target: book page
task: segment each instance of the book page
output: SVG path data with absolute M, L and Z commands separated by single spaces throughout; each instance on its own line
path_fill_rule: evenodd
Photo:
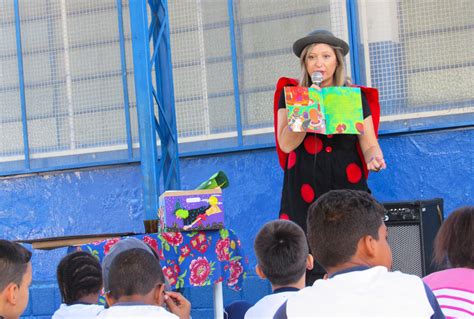
M 322 104 L 323 98 L 320 92 L 316 90 L 298 86 L 294 86 L 290 87 L 285 87 L 285 93 L 286 107 L 288 111 L 288 127 L 295 132 L 309 132 L 325 134 L 325 128 L 324 107 Z
M 295 86 L 291 87 L 285 87 L 285 95 L 286 105 L 288 112 L 288 127 L 295 132 L 310 132 L 322 134 L 361 134 L 363 131 L 363 115 L 360 89 L 351 87 L 332 87 L 324 88 L 320 91 L 310 88 Z
M 330 87 L 322 89 L 322 95 L 324 99 L 326 127 L 327 134 L 359 134 L 363 133 L 363 114 L 360 88 L 350 87 Z

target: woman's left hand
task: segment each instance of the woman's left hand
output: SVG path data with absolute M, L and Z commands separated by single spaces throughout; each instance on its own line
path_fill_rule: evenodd
M 370 171 L 378 172 L 381 170 L 386 168 L 386 164 L 383 157 L 381 156 L 374 156 L 368 161 L 367 165 L 367 169 Z

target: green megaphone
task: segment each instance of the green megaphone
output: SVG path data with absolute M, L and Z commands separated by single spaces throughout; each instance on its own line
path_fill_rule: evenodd
M 227 177 L 223 171 L 218 171 L 218 172 L 214 174 L 207 180 L 201 184 L 195 189 L 199 190 L 208 189 L 213 189 L 218 187 L 223 188 L 225 188 L 229 186 L 229 182 L 227 178 Z

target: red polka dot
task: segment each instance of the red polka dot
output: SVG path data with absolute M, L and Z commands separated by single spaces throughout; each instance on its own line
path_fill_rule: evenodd
M 357 164 L 353 163 L 350 163 L 346 168 L 346 170 L 347 178 L 349 182 L 354 184 L 359 182 L 362 176 L 362 172 L 360 168 Z
M 331 134 L 327 135 L 327 138 L 333 138 L 333 136 L 334 135 Z
M 308 184 L 303 184 L 300 191 L 302 197 L 305 202 L 310 203 L 314 200 L 315 195 L 314 191 L 310 185 Z
M 321 140 L 317 137 L 314 135 L 310 135 L 305 138 L 304 143 L 305 150 L 310 154 L 314 154 L 318 153 L 322 150 L 323 144 Z
M 279 219 L 288 220 L 290 220 L 289 216 L 287 214 L 283 213 L 281 215 L 280 213 Z
M 287 168 L 290 169 L 296 164 L 296 154 L 293 150 L 288 156 Z
M 332 151 L 332 147 L 331 146 L 327 146 L 325 149 L 327 153 L 333 152 Z

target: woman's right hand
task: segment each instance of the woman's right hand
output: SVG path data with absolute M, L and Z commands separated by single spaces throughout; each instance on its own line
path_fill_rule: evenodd
M 288 126 L 288 112 L 286 108 L 284 109 L 279 109 L 277 115 L 277 121 L 278 119 L 277 128 L 277 137 L 279 146 L 282 151 L 286 153 L 290 153 L 300 145 L 303 141 L 307 132 L 292 132 Z
M 315 84 L 313 84 L 309 87 L 312 88 L 313 88 L 317 90 L 317 91 L 321 91 L 321 87 L 320 87 Z

